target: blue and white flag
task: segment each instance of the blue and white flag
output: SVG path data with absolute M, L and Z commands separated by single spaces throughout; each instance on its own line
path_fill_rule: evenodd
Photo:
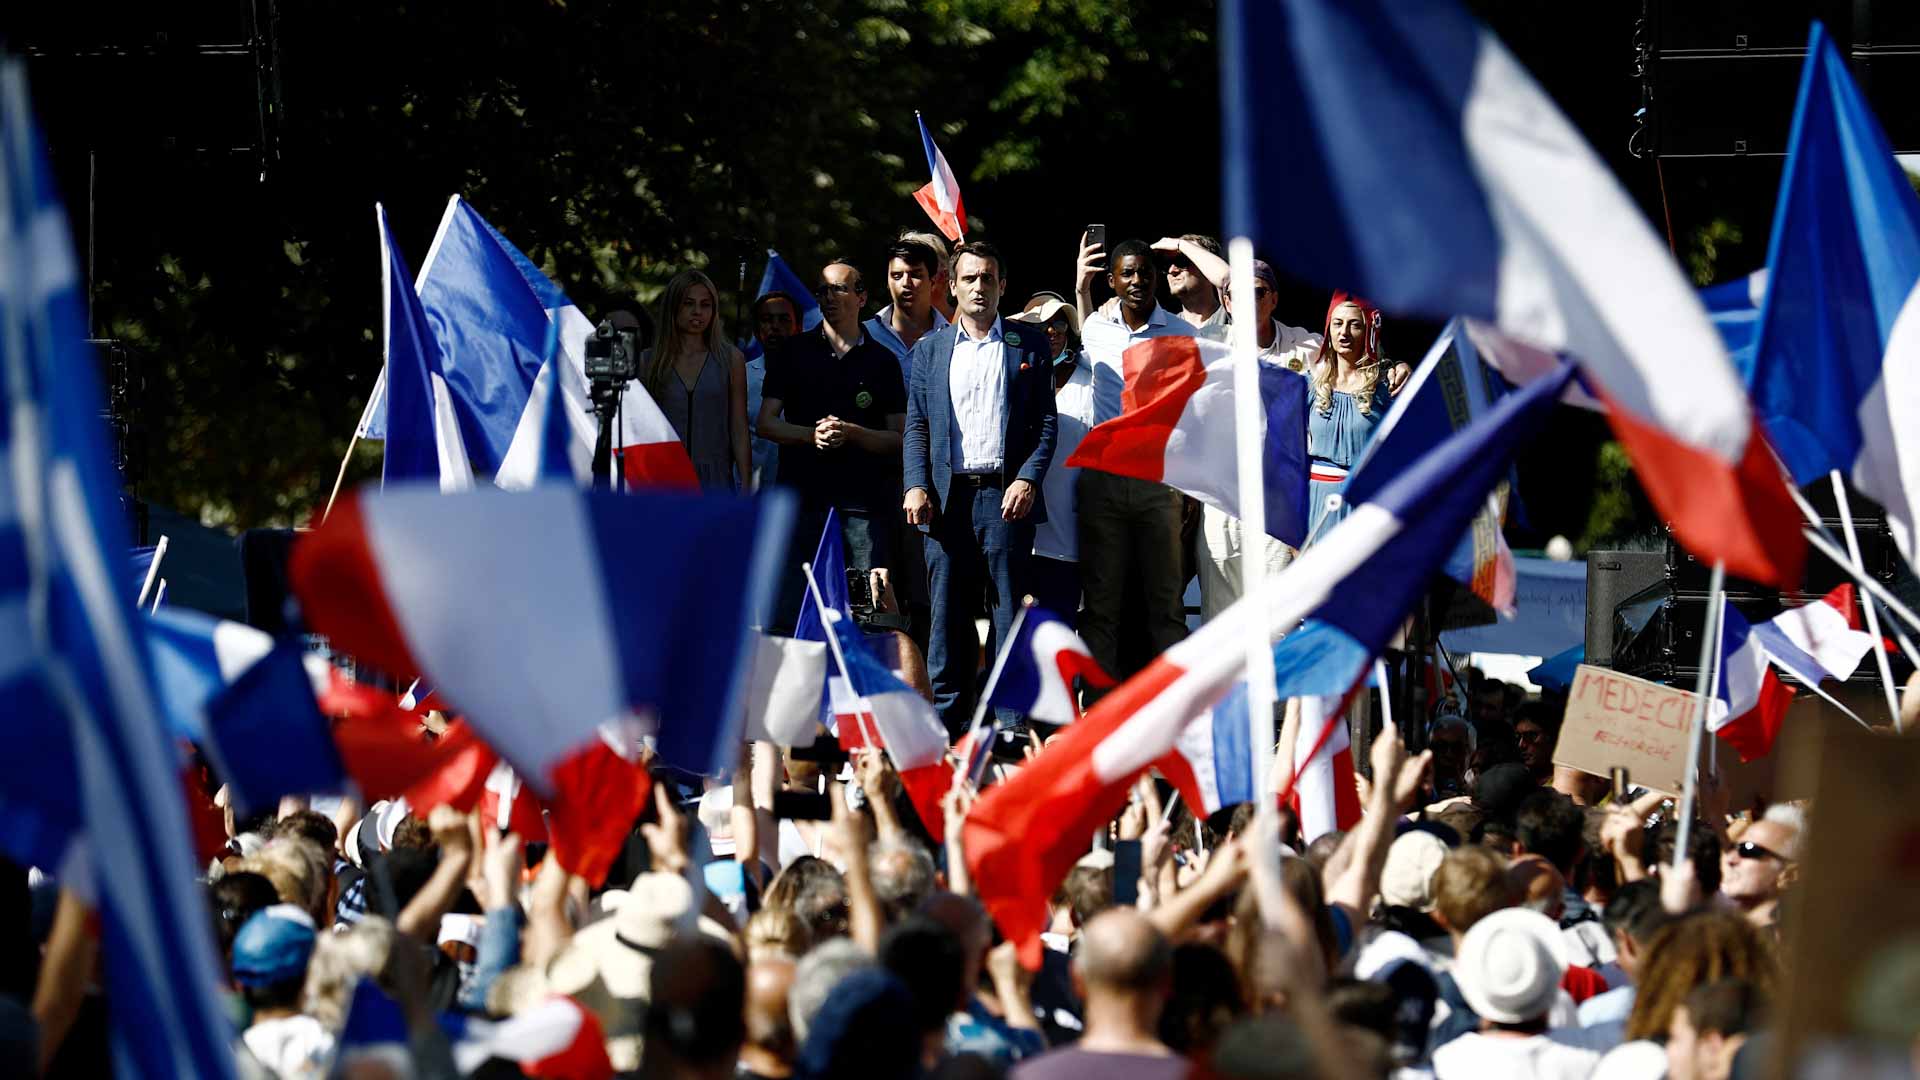
M 1589 377 L 1654 504 L 1691 550 L 1741 576 L 1781 585 L 1798 584 L 1805 548 L 1798 517 L 1716 334 L 1670 252 L 1593 150 L 1494 36 L 1452 0 L 1224 0 L 1221 6 L 1224 196 L 1227 235 L 1248 237 L 1304 278 L 1360 294 L 1388 311 L 1478 320 L 1538 349 L 1571 354 Z
M 1915 509 L 1920 500 L 1920 282 L 1920 203 L 1871 109 L 1850 76 L 1847 63 L 1817 22 L 1812 30 L 1771 238 L 1767 280 L 1749 379 L 1750 393 L 1774 446 L 1796 482 L 1805 485 L 1836 469 L 1884 506 L 1894 538 L 1909 562 L 1915 560 Z
M 1256 759 L 1251 745 L 1248 684 L 1244 680 L 1235 684 L 1225 696 L 1182 730 L 1170 758 L 1163 758 L 1159 766 L 1201 818 L 1238 803 L 1253 801 L 1256 796 Z
M 1343 696 L 1363 675 L 1445 563 L 1462 531 L 1483 506 L 1493 484 L 1506 474 L 1515 450 L 1539 430 L 1574 373 L 1570 365 L 1499 400 L 1481 417 L 1356 503 L 1350 515 L 1282 575 L 1287 585 L 1319 599 L 1302 626 L 1282 639 L 1274 649 L 1278 697 Z M 1324 548 L 1328 554 L 1308 560 Z
M 1004 707 L 1032 719 L 1055 725 L 1069 724 L 1080 717 L 1074 684 L 1076 678 L 1084 679 L 1089 687 L 1103 688 L 1114 685 L 1114 681 L 1099 665 L 1084 642 L 1063 619 L 1043 608 L 1029 607 L 1006 648 L 997 679 L 985 705 Z
M 0 709 L 10 740 L 0 766 L 0 838 L 13 845 L 32 827 L 48 842 L 65 831 L 66 869 L 91 880 L 100 914 L 115 1075 L 123 1077 L 233 1076 L 232 1025 L 214 995 L 222 979 L 191 845 L 175 748 L 166 736 L 126 578 L 124 512 L 101 415 L 105 404 L 84 327 L 85 296 L 52 176 L 28 103 L 24 63 L 0 59 L 0 235 L 0 447 L 8 483 L 0 486 Z
M 206 737 L 205 711 L 208 703 L 274 648 L 272 636 L 254 627 L 171 606 L 144 616 L 143 622 L 160 702 L 173 735 L 200 744 Z
M 1763 269 L 1748 275 L 1701 289 L 1699 295 L 1713 325 L 1720 337 L 1736 370 L 1748 385 L 1752 384 L 1755 354 L 1761 307 L 1765 297 L 1769 273 Z
M 387 434 L 384 451 L 383 482 L 433 481 L 445 492 L 471 488 L 474 471 L 460 427 L 439 346 L 411 283 L 412 276 L 392 237 L 382 205 L 376 204 L 382 253 L 383 317 L 388 399 Z

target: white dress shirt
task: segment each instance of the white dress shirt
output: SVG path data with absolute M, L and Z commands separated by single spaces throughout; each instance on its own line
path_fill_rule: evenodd
M 1122 355 L 1126 348 L 1141 341 L 1160 336 L 1197 336 L 1192 324 L 1156 305 L 1145 324 L 1136 329 L 1127 326 L 1115 307 L 1113 316 L 1097 312 L 1086 319 L 1082 333 L 1083 355 L 1092 364 L 1096 423 L 1112 419 L 1121 414 L 1125 376 Z
M 962 324 L 957 327 L 949 371 L 949 388 L 952 420 L 950 434 L 950 462 L 954 473 L 999 473 L 1004 461 L 1005 408 L 1007 392 L 1002 321 L 997 316 L 985 341 L 972 339 Z
M 1079 469 L 1065 464 L 1093 424 L 1093 376 L 1090 366 L 1083 355 L 1076 363 L 1067 383 L 1059 388 L 1055 396 L 1057 422 L 1053 460 L 1041 483 L 1048 518 L 1035 528 L 1034 554 L 1065 561 L 1077 561 L 1077 542 L 1075 488 Z

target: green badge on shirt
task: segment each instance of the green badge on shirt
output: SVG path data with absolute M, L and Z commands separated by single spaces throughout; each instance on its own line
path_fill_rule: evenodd
M 872 394 L 865 390 L 861 390 L 856 395 L 854 399 L 856 406 L 862 409 L 869 408 L 872 404 L 874 399 Z
M 1021 336 L 1015 331 L 1008 330 L 1004 332 L 1003 337 L 1004 343 L 1009 346 L 1018 347 L 1021 343 Z

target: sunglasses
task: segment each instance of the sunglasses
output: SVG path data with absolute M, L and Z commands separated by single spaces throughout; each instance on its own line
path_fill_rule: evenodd
M 1517 742 L 1533 742 L 1544 738 L 1545 732 L 1538 729 L 1515 730 L 1515 737 Z
M 1272 294 L 1272 290 L 1262 286 L 1256 286 L 1253 291 L 1256 301 L 1262 301 Z
M 1777 860 L 1783 863 L 1791 861 L 1787 857 L 1751 841 L 1742 841 L 1734 846 L 1733 851 L 1742 859 L 1756 860 L 1764 858 Z
M 1173 257 L 1169 263 L 1169 268 L 1173 270 L 1178 270 L 1184 272 L 1195 272 L 1195 267 L 1191 262 L 1183 257 Z

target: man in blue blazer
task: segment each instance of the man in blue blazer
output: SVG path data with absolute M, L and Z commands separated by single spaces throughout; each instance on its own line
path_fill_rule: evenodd
M 904 507 L 908 522 L 924 533 L 932 623 L 927 657 L 936 708 L 949 731 L 957 736 L 970 725 L 979 688 L 980 646 L 974 621 L 989 589 L 994 640 L 1003 648 L 1025 589 L 1036 524 L 1045 519 L 1040 486 L 1052 457 L 1056 423 L 1049 348 L 1044 332 L 1002 321 L 997 310 L 1005 284 L 1005 264 L 993 245 L 976 241 L 955 250 L 951 275 L 957 302 L 954 322 L 922 338 L 911 350 L 907 421 L 903 439 Z M 1018 714 L 1002 711 L 1002 722 L 1014 722 Z

